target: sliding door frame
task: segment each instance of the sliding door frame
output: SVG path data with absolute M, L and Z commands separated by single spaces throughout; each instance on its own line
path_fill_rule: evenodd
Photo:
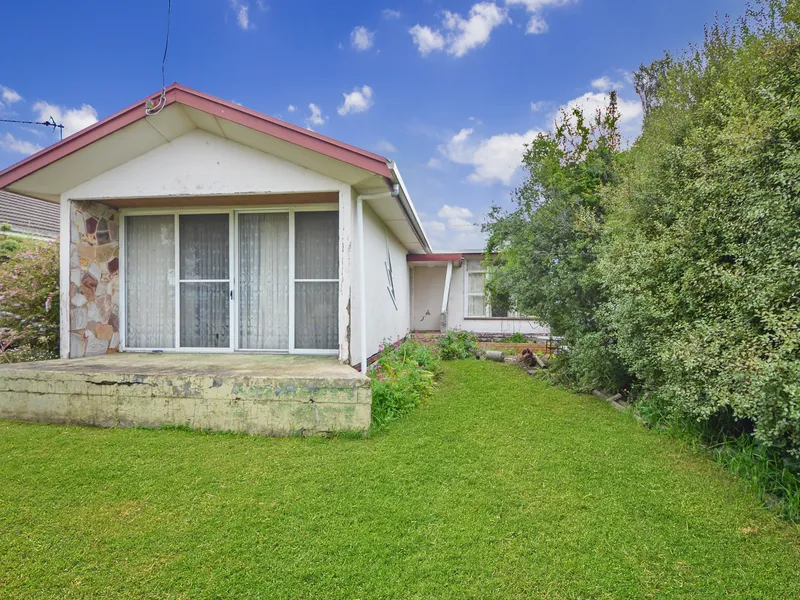
M 192 208 L 140 208 L 120 209 L 120 247 L 119 258 L 120 286 L 119 290 L 120 300 L 120 350 L 124 352 L 207 353 L 230 353 L 234 352 L 272 354 L 328 355 L 338 356 L 339 349 L 295 349 L 295 287 L 298 282 L 295 278 L 295 212 L 308 212 L 339 211 L 339 206 L 335 203 L 319 204 L 307 204 L 256 206 L 251 205 Z M 238 247 L 239 241 L 238 215 L 247 213 L 289 213 L 289 350 L 261 350 L 241 349 L 239 337 L 239 251 Z M 229 315 L 230 343 L 228 348 L 189 348 L 180 346 L 180 247 L 179 216 L 192 214 L 229 214 Z M 126 344 L 127 324 L 126 306 L 127 302 L 126 272 L 127 268 L 125 252 L 126 217 L 127 216 L 175 215 L 175 335 L 173 348 L 128 348 Z M 339 330 L 339 346 L 343 331 Z M 337 306 L 337 320 L 341 308 Z M 340 222 L 337 235 L 342 231 Z M 337 295 L 341 298 L 341 289 Z M 341 288 L 341 281 L 336 281 Z

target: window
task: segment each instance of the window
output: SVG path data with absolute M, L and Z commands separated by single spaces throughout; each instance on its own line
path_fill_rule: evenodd
M 289 207 L 219 211 L 211 209 L 125 215 L 123 236 L 124 324 L 123 349 L 145 350 L 233 351 L 238 350 L 316 354 L 337 354 L 339 343 L 339 227 L 338 211 L 331 208 Z
M 470 260 L 466 260 L 467 294 L 467 311 L 466 316 L 471 317 L 485 317 L 492 316 L 486 300 L 486 292 L 485 288 L 487 273 L 484 264 L 479 260 Z
M 507 293 L 496 293 L 490 298 L 486 285 L 489 277 L 485 264 L 479 259 L 466 259 L 466 317 L 479 318 L 483 317 L 498 318 L 516 318 L 520 316 L 513 311 L 511 299 Z

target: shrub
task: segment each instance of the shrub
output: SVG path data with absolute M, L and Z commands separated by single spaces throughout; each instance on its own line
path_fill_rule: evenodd
M 441 371 L 441 363 L 436 350 L 413 339 L 409 339 L 395 346 L 385 346 L 369 374 L 372 379 L 372 422 L 374 427 L 380 428 L 423 404 L 429 399 L 432 392 L 435 378 Z
M 442 360 L 456 360 L 474 357 L 479 351 L 479 346 L 477 338 L 474 333 L 458 330 L 451 330 L 439 337 L 437 344 L 439 355 Z
M 57 357 L 59 326 L 58 290 L 59 274 L 59 243 L 54 241 L 29 246 L 23 242 L 24 249 L 18 250 L 0 265 L 0 361 L 17 362 L 48 359 Z
M 636 74 L 638 90 L 649 101 L 642 135 L 632 149 L 620 185 L 606 189 L 609 210 L 598 267 L 608 298 L 603 310 L 619 356 L 645 389 L 658 397 L 665 413 L 706 424 L 729 410 L 736 418 L 753 421 L 755 443 L 800 463 L 800 268 L 800 170 L 798 161 L 800 142 L 800 27 L 797 1 L 775 0 L 764 4 L 735 28 L 722 22 L 708 28 L 704 44 L 681 55 L 665 57 Z
M 19 252 L 33 249 L 41 243 L 37 240 L 21 237 L 14 235 L 10 235 L 5 232 L 11 232 L 11 227 L 5 223 L 0 223 L 0 264 L 4 263 L 11 259 L 15 254 Z
M 516 332 L 510 336 L 502 340 L 502 343 L 506 343 L 523 344 L 528 342 L 527 338 L 523 334 Z

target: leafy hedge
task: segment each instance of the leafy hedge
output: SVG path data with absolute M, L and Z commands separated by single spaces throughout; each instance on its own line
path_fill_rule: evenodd
M 632 373 L 675 411 L 704 422 L 729 409 L 734 416 L 754 421 L 756 441 L 800 459 L 800 38 L 797 26 L 798 2 L 774 2 L 778 21 L 761 12 L 734 29 L 721 24 L 709 30 L 702 50 L 677 58 L 667 57 L 649 70 L 662 70 L 658 88 L 650 93 L 657 103 L 647 115 L 644 130 L 623 172 L 623 183 L 608 190 L 610 214 L 605 227 L 605 246 L 597 269 L 609 299 L 604 305 L 617 354 Z
M 532 141 L 524 158 L 529 177 L 515 195 L 516 207 L 511 213 L 495 209 L 486 226 L 490 236 L 489 249 L 499 251 L 492 282 L 513 294 L 520 309 L 549 322 L 554 334 L 565 336 L 569 352 L 561 359 L 561 375 L 580 388 L 630 389 L 641 404 L 655 403 L 674 416 L 752 434 L 758 444 L 800 465 L 800 0 L 765 1 L 734 27 L 722 22 L 707 29 L 704 44 L 641 67 L 634 76 L 645 110 L 643 133 L 628 151 L 619 147 L 615 100 L 597 116 L 563 115 L 561 127 Z
M 13 362 L 48 359 L 57 357 L 59 328 L 58 287 L 59 273 L 59 246 L 57 241 L 32 244 L 28 239 L 21 242 L 8 236 L 0 236 L 0 245 L 7 253 L 0 257 L 0 361 Z

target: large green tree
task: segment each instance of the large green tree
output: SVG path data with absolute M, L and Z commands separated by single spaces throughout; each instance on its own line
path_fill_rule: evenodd
M 604 332 L 598 309 L 603 304 L 604 294 L 595 267 L 605 211 L 601 189 L 614 181 L 620 149 L 619 120 L 616 96 L 612 92 L 608 106 L 593 115 L 586 115 L 578 108 L 562 113 L 553 132 L 539 134 L 526 148 L 523 159 L 527 174 L 525 181 L 514 193 L 514 208 L 510 211 L 494 206 L 484 226 L 489 235 L 488 252 L 497 254 L 492 261 L 490 291 L 496 298 L 509 293 L 520 312 L 532 315 L 549 325 L 553 334 L 564 337 L 570 358 L 565 370 L 573 381 L 583 387 L 618 387 L 624 383 L 625 376 L 609 347 L 611 341 Z

